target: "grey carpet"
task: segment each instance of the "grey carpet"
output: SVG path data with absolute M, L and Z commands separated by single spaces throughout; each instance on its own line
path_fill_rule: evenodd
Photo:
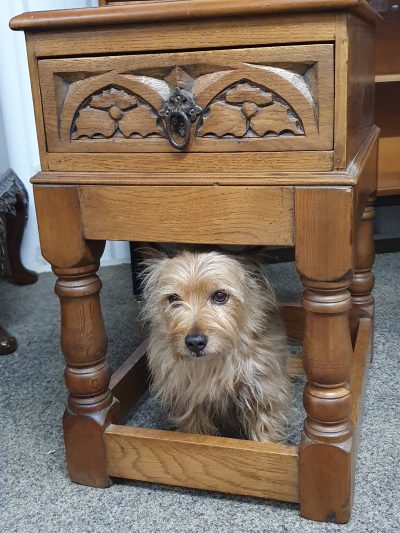
M 168 532 L 255 533 L 337 531 L 360 533 L 365 532 L 389 533 L 400 531 L 400 450 L 398 425 L 400 414 L 399 390 L 400 374 L 399 351 L 400 253 L 377 256 L 376 265 L 377 286 L 375 291 L 377 306 L 375 357 L 370 372 L 357 471 L 357 484 L 352 522 L 345 526 L 313 523 L 300 518 L 296 505 L 132 482 L 122 481 L 105 490 L 83 487 L 69 482 L 66 475 L 60 422 L 65 403 L 66 394 L 63 384 L 63 362 L 59 347 L 59 319 L 58 302 L 52 291 L 54 279 L 52 274 L 42 274 L 36 286 L 16 287 L 5 281 L 0 282 L 0 323 L 18 337 L 19 345 L 18 353 L 0 359 L 0 531 L 24 533 L 36 532 L 89 533 Z M 129 266 L 101 268 L 103 309 L 109 337 L 109 358 L 112 368 L 116 368 L 140 341 L 142 335 L 136 318 L 137 307 L 132 298 Z M 292 264 L 269 266 L 269 274 L 283 300 L 290 300 L 300 288 Z M 144 401 L 130 419 L 130 423 L 165 427 L 165 415 L 150 401 Z

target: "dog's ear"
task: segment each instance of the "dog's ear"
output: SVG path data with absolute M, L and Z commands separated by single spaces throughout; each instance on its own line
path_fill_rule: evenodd
M 141 290 L 146 298 L 152 292 L 153 292 L 156 285 L 159 274 L 159 269 L 163 261 L 165 261 L 168 257 L 161 249 L 151 243 L 139 243 L 134 246 L 135 262 L 135 272 L 140 285 Z
M 136 248 L 135 246 L 135 250 L 140 257 L 139 261 L 145 263 L 150 260 L 160 260 L 166 258 L 166 254 L 159 248 L 151 243 L 140 243 Z
M 258 266 L 275 263 L 277 259 L 275 254 L 271 254 L 271 247 L 265 246 L 247 246 L 242 248 L 238 253 L 232 254 L 239 257 L 248 263 Z

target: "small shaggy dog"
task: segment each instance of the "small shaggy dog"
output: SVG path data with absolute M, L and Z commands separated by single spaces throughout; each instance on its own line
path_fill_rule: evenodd
M 239 423 L 241 429 L 250 440 L 280 442 L 287 436 L 291 407 L 291 389 L 287 365 L 288 349 L 273 289 L 258 268 L 249 262 L 217 252 L 202 253 L 185 251 L 172 258 L 165 257 L 149 260 L 143 275 L 143 283 L 145 302 L 144 315 L 150 325 L 150 340 L 148 352 L 148 361 L 152 377 L 152 390 L 170 413 L 171 420 L 180 431 L 203 434 L 219 434 L 221 429 L 232 428 Z

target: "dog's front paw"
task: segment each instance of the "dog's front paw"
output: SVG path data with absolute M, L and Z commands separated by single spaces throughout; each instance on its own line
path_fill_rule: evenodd
M 217 435 L 218 431 L 212 420 L 210 418 L 209 413 L 197 406 L 194 410 L 180 417 L 174 417 L 173 421 L 177 427 L 178 431 L 186 433 L 209 435 Z
M 269 411 L 258 405 L 254 410 L 246 413 L 242 413 L 242 421 L 245 432 L 249 440 L 252 440 L 262 442 L 268 442 L 281 443 L 288 437 L 289 431 L 289 419 L 285 410 L 283 409 Z

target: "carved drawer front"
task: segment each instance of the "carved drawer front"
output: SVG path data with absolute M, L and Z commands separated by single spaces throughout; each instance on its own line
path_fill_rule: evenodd
M 333 44 L 291 46 L 197 52 L 40 60 L 39 69 L 48 152 L 172 152 L 184 150 L 198 152 L 313 150 L 331 150 L 333 145 L 333 109 L 334 105 Z

